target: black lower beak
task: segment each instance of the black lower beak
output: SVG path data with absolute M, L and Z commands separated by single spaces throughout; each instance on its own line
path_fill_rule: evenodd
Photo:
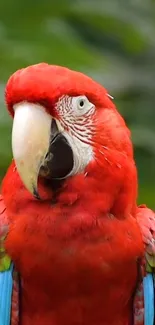
M 56 179 L 64 178 L 72 171 L 73 167 L 73 153 L 71 148 L 67 140 L 63 134 L 59 132 L 56 123 L 54 119 L 53 119 L 51 127 L 51 139 L 48 153 L 47 154 L 43 165 L 40 170 L 40 175 L 45 177 L 49 179 L 53 179 L 58 178 Z

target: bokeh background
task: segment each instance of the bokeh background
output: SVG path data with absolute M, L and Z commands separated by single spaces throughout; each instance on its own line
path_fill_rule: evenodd
M 155 209 L 155 2 L 151 0 L 68 0 L 51 0 L 0 0 L 0 181 L 4 175 L 12 157 L 11 150 L 11 120 L 6 111 L 4 103 L 4 87 L 9 76 L 16 70 L 31 64 L 42 62 L 64 65 L 87 73 L 105 86 L 114 98 L 116 104 L 131 130 L 135 151 L 135 157 L 138 168 L 139 180 L 139 202 L 144 202 Z

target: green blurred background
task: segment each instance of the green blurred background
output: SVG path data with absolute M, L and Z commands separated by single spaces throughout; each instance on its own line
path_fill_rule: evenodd
M 75 0 L 69 1 L 51 0 L 29 0 L 25 1 L 17 0 L 0 0 L 0 181 L 4 175 L 12 157 L 10 141 L 11 135 L 11 120 L 6 111 L 4 104 L 4 87 L 9 76 L 16 70 L 31 64 L 42 62 L 64 65 L 84 72 L 91 76 L 104 85 L 115 99 L 115 103 L 131 129 L 139 175 L 139 202 L 144 202 L 155 209 L 155 2 L 151 0 Z

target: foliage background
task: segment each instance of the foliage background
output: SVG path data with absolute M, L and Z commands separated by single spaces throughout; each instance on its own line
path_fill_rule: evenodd
M 0 0 L 0 7 L 0 181 L 4 175 L 12 157 L 10 141 L 11 127 L 11 120 L 7 114 L 4 104 L 4 89 L 7 79 L 15 70 L 28 65 L 44 61 L 55 64 L 65 65 L 71 68 L 83 71 L 104 85 L 115 98 L 115 102 L 131 130 L 135 149 L 135 156 L 139 173 L 139 202 L 145 202 L 155 209 L 155 2 L 151 0 L 67 0 L 29 0 L 25 2 L 20 0 Z

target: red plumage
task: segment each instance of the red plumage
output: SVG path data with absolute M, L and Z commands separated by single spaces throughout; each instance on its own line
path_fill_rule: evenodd
M 58 192 L 56 202 L 52 200 L 53 194 L 51 189 L 47 189 L 42 179 L 39 180 L 39 192 L 45 201 L 38 201 L 30 195 L 23 185 L 13 162 L 10 167 L 3 182 L 2 192 L 9 222 L 9 232 L 5 244 L 6 250 L 14 262 L 21 276 L 21 325 L 111 325 L 132 325 L 133 309 L 133 298 L 138 278 L 138 260 L 143 257 L 144 249 L 140 229 L 136 219 L 137 177 L 129 131 L 114 105 L 109 98 L 105 89 L 94 81 L 80 73 L 74 72 L 65 68 L 39 64 L 16 72 L 9 80 L 6 89 L 6 100 L 9 110 L 13 116 L 13 104 L 24 101 L 42 104 L 52 116 L 59 117 L 55 104 L 62 95 L 85 95 L 97 106 L 93 119 L 95 130 L 92 140 L 92 145 L 95 159 L 86 166 L 85 173 L 68 178 Z

